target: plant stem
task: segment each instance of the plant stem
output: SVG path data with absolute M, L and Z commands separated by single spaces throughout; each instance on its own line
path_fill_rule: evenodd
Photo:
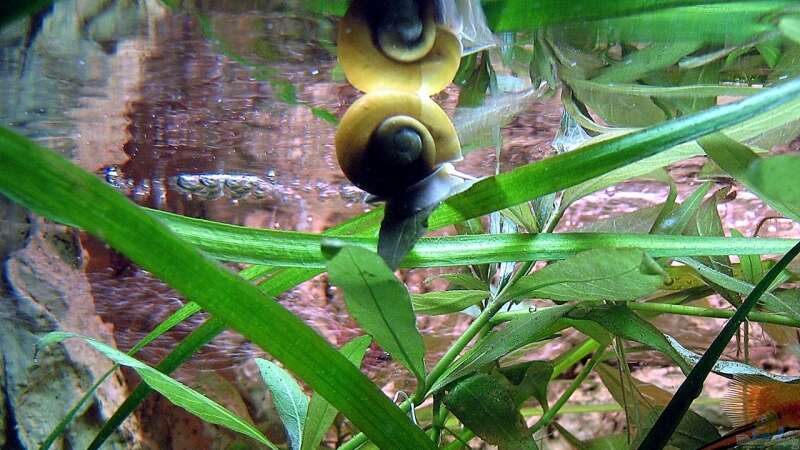
M 431 371 L 426 379 L 426 391 L 436 382 L 469 343 L 475 335 L 479 333 L 490 320 L 499 310 L 503 306 L 503 302 L 496 300 L 492 300 L 476 319 L 470 325 L 467 329 L 454 343 L 437 363 Z M 413 399 L 414 404 L 418 404 L 424 399 L 424 395 L 419 395 L 419 390 Z
M 566 390 L 549 410 L 543 414 L 539 421 L 534 424 L 529 431 L 531 435 L 535 434 L 538 430 L 548 425 L 553 418 L 557 415 L 559 411 L 566 403 L 572 394 L 578 389 L 585 379 L 591 372 L 596 364 L 603 358 L 605 351 L 605 345 L 597 350 L 592 357 L 582 369 Z
M 724 310 L 713 308 L 707 308 L 683 305 L 677 305 L 651 302 L 641 303 L 630 302 L 626 305 L 631 309 L 636 311 L 651 312 L 661 314 L 674 314 L 690 316 L 713 318 L 726 319 L 731 318 L 736 312 L 732 310 Z M 792 327 L 796 328 L 800 328 L 800 321 L 779 314 L 759 312 L 750 312 L 747 318 L 750 322 L 763 323 L 767 323 Z M 512 311 L 508 312 L 498 313 L 493 320 L 494 323 L 505 322 L 531 313 L 524 311 Z
M 559 357 L 553 367 L 553 371 L 551 375 L 551 380 L 555 379 L 586 356 L 600 348 L 600 343 L 592 338 L 588 338 L 578 346 L 573 348 L 563 355 Z

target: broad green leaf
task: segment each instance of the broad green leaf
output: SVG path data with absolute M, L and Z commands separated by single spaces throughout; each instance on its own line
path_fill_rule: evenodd
M 333 254 L 328 261 L 328 273 L 332 283 L 343 290 L 348 310 L 364 331 L 371 335 L 381 347 L 402 363 L 420 380 L 424 380 L 425 370 L 423 357 L 425 352 L 423 341 L 416 327 L 416 321 L 407 289 L 395 276 L 378 255 L 365 249 L 347 246 L 342 248 L 329 246 L 326 250 Z
M 461 311 L 486 299 L 489 295 L 489 291 L 463 290 L 453 290 L 449 291 L 444 291 L 432 292 L 421 294 L 413 294 L 411 298 L 414 312 L 418 314 L 433 315 L 439 315 L 453 313 Z
M 616 215 L 609 218 L 590 222 L 582 226 L 578 231 L 589 233 L 618 233 L 645 234 L 649 233 L 661 211 L 664 205 L 655 205 Z
M 665 112 L 647 97 L 622 94 L 610 94 L 601 90 L 586 89 L 573 85 L 573 90 L 577 98 L 588 106 L 609 125 L 617 127 L 644 127 L 659 123 L 667 118 Z
M 308 407 L 308 399 L 302 389 L 290 374 L 274 363 L 264 359 L 256 358 L 256 363 L 264 381 L 272 395 L 272 400 L 285 429 L 291 450 L 300 450 L 302 443 L 302 439 Z
M 716 164 L 752 191 L 768 204 L 787 217 L 796 221 L 800 221 L 800 206 L 796 197 L 783 194 L 787 189 L 789 193 L 795 190 L 792 183 L 783 183 L 793 178 L 767 179 L 767 175 L 780 176 L 785 168 L 779 167 L 782 161 L 790 167 L 797 167 L 796 158 L 785 155 L 769 158 L 764 161 L 780 158 L 765 165 L 761 158 L 746 146 L 720 133 L 701 138 L 698 142 L 709 157 L 713 159 Z
M 318 450 L 318 449 L 328 430 L 333 423 L 338 411 L 319 394 L 314 393 L 308 405 L 308 412 L 305 421 L 305 426 L 303 430 L 301 450 Z M 362 360 L 368 349 L 372 339 L 368 336 L 360 336 L 343 345 L 340 352 L 357 367 L 360 367 Z
M 548 406 L 548 401 L 547 396 L 548 392 L 547 388 L 553 372 L 553 364 L 549 361 L 530 361 L 512 366 L 500 368 L 499 370 L 513 386 L 512 393 L 517 407 L 521 406 L 523 402 L 532 396 L 543 406 Z
M 688 372 L 689 368 L 683 359 L 677 354 L 664 335 L 654 326 L 637 315 L 623 304 L 597 305 L 582 304 L 568 313 L 569 320 L 586 320 L 594 322 L 600 325 L 610 333 L 625 339 L 641 343 L 668 356 L 679 365 L 681 369 Z
M 763 194 L 766 198 L 783 205 L 792 212 L 791 219 L 800 216 L 800 189 L 796 184 L 789 181 L 794 179 L 800 169 L 800 158 L 796 155 L 778 155 L 770 157 L 756 159 L 748 168 L 746 175 L 750 185 L 754 187 L 757 192 Z
M 447 369 L 430 389 L 431 392 L 436 392 L 450 383 L 472 373 L 497 360 L 510 352 L 527 344 L 541 340 L 553 334 L 556 330 L 556 322 L 572 309 L 572 305 L 562 305 L 539 310 L 517 319 L 512 320 L 502 329 L 493 331 L 485 337 Z
M 791 16 L 783 17 L 780 21 L 778 26 L 783 35 L 795 42 L 800 44 L 800 17 L 795 15 L 796 16 Z
M 537 446 L 528 432 L 524 420 L 519 411 L 512 394 L 512 385 L 498 372 L 492 373 L 476 373 L 458 382 L 444 394 L 443 401 L 448 409 L 468 428 L 488 443 L 510 450 L 536 450 Z
M 381 391 L 312 329 L 278 303 L 266 296 L 251 284 L 205 257 L 195 248 L 173 234 L 162 224 L 92 174 L 83 171 L 56 153 L 47 150 L 4 128 L 0 129 L 0 190 L 7 196 L 39 213 L 79 227 L 99 237 L 143 268 L 157 276 L 225 324 L 241 333 L 274 357 L 330 401 L 374 441 L 386 446 L 413 448 L 430 448 L 432 443 Z M 207 330 L 221 332 L 223 328 L 218 322 Z M 41 179 L 58 180 L 44 186 Z M 201 339 L 191 345 L 202 345 Z
M 590 250 L 551 264 L 540 270 L 521 278 L 508 292 L 504 298 L 513 299 L 534 297 L 563 301 L 580 300 L 593 301 L 610 300 L 631 301 L 652 293 L 664 283 L 666 274 L 653 259 L 640 250 L 634 249 L 615 249 L 610 248 Z
M 701 448 L 704 444 L 720 437 L 719 430 L 702 416 L 688 409 L 685 415 L 676 426 L 675 431 L 667 442 L 670 445 L 680 449 L 694 449 Z M 637 439 L 632 443 L 631 448 L 652 448 L 650 447 L 639 446 L 644 437 L 651 429 L 659 415 L 664 409 L 663 407 L 657 407 L 644 419 L 648 422 L 637 434 Z
M 70 338 L 79 338 L 116 363 L 130 368 L 136 371 L 143 381 L 174 404 L 182 408 L 206 422 L 216 424 L 245 435 L 273 449 L 278 450 L 277 446 L 272 443 L 254 426 L 231 412 L 219 404 L 151 367 L 107 345 L 90 338 L 71 333 L 61 332 L 53 332 L 44 336 L 36 346 L 41 347 L 57 343 Z

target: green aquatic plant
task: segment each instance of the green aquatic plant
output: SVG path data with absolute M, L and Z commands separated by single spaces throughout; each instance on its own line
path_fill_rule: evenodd
M 430 230 L 456 225 L 457 236 L 421 238 L 400 267 L 459 267 L 442 277 L 451 285 L 447 291 L 413 295 L 374 252 L 384 209 L 378 208 L 317 234 L 261 230 L 189 218 L 141 208 L 67 160 L 8 129 L 0 128 L 0 192 L 41 215 L 95 235 L 182 293 L 190 302 L 126 355 L 96 341 L 88 343 L 118 364 L 134 368 L 144 380 L 111 418 L 89 448 L 97 448 L 153 389 L 206 421 L 231 428 L 271 448 L 278 448 L 252 425 L 168 376 L 192 353 L 227 328 L 240 332 L 283 366 L 264 360 L 257 361 L 293 450 L 317 448 L 340 411 L 359 432 L 339 448 L 353 449 L 370 441 L 381 448 L 461 448 L 474 437 L 502 448 L 535 449 L 542 430 L 552 427 L 574 447 L 635 448 L 696 448 L 720 435 L 705 417 L 688 409 L 710 371 L 727 376 L 776 377 L 746 364 L 718 360 L 743 320 L 793 328 L 800 326 L 797 275 L 788 263 L 800 250 L 795 240 L 726 236 L 716 207 L 728 192 L 705 183 L 678 204 L 675 183 L 662 168 L 674 162 L 704 154 L 715 164 L 707 170 L 740 183 L 789 220 L 800 220 L 800 196 L 790 177 L 800 168 L 796 155 L 763 156 L 771 146 L 797 136 L 800 111 L 797 10 L 788 1 L 738 2 L 734 14 L 717 2 L 686 1 L 548 2 L 531 9 L 524 0 L 484 1 L 490 27 L 505 38 L 501 47 L 465 56 L 455 80 L 461 94 L 455 120 L 460 136 L 497 144 L 495 132 L 519 105 L 507 100 L 508 72 L 552 93 L 559 89 L 576 138 L 557 155 L 482 179 L 447 200 L 430 214 Z M 348 311 L 367 334 L 335 349 L 273 298 L 323 271 L 344 293 Z M 582 233 L 553 233 L 565 212 L 582 197 L 620 182 L 646 176 L 670 187 L 666 202 L 596 223 Z M 627 433 L 582 441 L 558 422 L 558 415 L 577 408 L 568 401 L 592 373 L 597 373 L 627 418 Z M 397 405 L 357 368 L 372 339 L 415 377 L 417 389 Z M 650 321 L 661 314 L 731 319 L 703 356 L 694 354 Z M 424 361 L 426 347 L 414 319 L 417 315 L 472 314 L 470 325 L 429 368 Z M 658 351 L 689 376 L 675 396 L 634 378 L 627 357 L 637 351 Z M 136 352 L 166 330 L 201 309 L 212 315 L 154 368 L 134 359 Z M 570 331 L 582 334 L 582 343 L 552 360 L 519 362 L 511 357 Z M 738 308 L 735 312 L 687 304 L 716 293 Z M 569 376 L 569 386 L 555 402 L 549 404 L 550 381 Z M 342 2 L 304 2 L 304 7 L 342 15 Z M 50 447 L 82 406 L 78 403 L 41 447 Z M 216 261 L 242 262 L 253 265 L 234 276 Z M 42 346 L 76 336 L 61 332 L 44 336 Z M 299 378 L 314 392 L 309 400 L 293 377 Z M 661 30 L 674 23 L 694 23 L 665 34 Z M 722 96 L 745 97 L 719 106 Z M 762 257 L 784 254 L 778 263 Z

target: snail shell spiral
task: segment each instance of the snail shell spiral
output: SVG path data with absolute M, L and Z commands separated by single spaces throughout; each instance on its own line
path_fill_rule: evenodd
M 436 23 L 436 6 L 434 0 L 401 0 L 392 2 L 390 7 L 383 2 L 364 0 L 353 0 L 339 27 L 338 46 L 339 59 L 348 81 L 362 92 L 371 92 L 382 89 L 389 89 L 431 95 L 444 89 L 453 79 L 458 69 L 462 50 L 460 41 L 452 32 Z
M 455 128 L 443 110 L 429 98 L 412 93 L 396 91 L 380 91 L 363 96 L 350 107 L 341 120 L 335 139 L 337 159 L 345 175 L 354 184 L 367 192 L 380 197 L 393 198 L 407 191 L 410 187 L 434 173 L 446 162 L 461 159 L 460 147 Z

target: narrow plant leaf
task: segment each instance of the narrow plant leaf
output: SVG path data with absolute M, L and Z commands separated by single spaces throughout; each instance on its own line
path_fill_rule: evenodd
M 543 234 L 480 234 L 421 238 L 400 267 L 437 267 L 502 262 L 563 259 L 571 255 L 600 247 L 619 248 L 639 248 L 654 258 L 663 257 L 740 254 L 779 254 L 788 250 L 794 242 L 788 239 L 766 238 L 714 238 L 700 239 L 689 236 L 652 236 L 645 234 L 611 233 L 547 233 Z M 320 269 L 325 267 L 325 259 L 321 250 L 321 243 L 328 235 L 250 228 L 185 217 L 159 211 L 147 210 L 181 237 L 193 243 L 207 254 L 222 260 L 272 266 Z M 377 246 L 374 237 L 354 236 L 337 236 L 343 244 L 374 250 Z M 307 271 L 305 277 L 316 275 L 318 271 Z M 306 278 L 298 277 L 301 282 Z
M 504 298 L 513 299 L 533 297 L 564 301 L 579 300 L 593 301 L 608 300 L 631 301 L 654 292 L 664 283 L 666 274 L 654 260 L 639 249 L 615 249 L 609 248 L 590 250 L 552 264 L 530 275 L 521 278 L 508 292 Z
M 764 267 L 763 267 L 760 255 L 738 255 L 740 261 L 741 273 L 744 281 L 753 284 L 757 283 L 764 273 Z M 731 229 L 731 235 L 735 237 L 745 237 L 737 229 Z
M 537 446 L 529 434 L 512 394 L 512 385 L 498 372 L 474 374 L 456 383 L 443 397 L 443 402 L 447 407 L 464 425 L 490 444 L 496 445 L 500 448 L 512 450 L 536 450 Z
M 690 220 L 696 213 L 703 201 L 706 194 L 710 191 L 711 183 L 704 183 L 682 202 L 680 206 L 671 211 L 667 216 L 654 227 L 653 234 L 681 234 L 688 224 Z
M 660 450 L 666 445 L 694 399 L 700 395 L 705 380 L 729 342 L 758 300 L 784 268 L 800 253 L 800 243 L 798 243 L 763 277 L 741 305 L 737 309 L 733 317 L 728 321 L 707 350 L 693 368 L 672 399 L 641 442 L 638 448 Z
M 563 305 L 548 308 L 533 312 L 521 318 L 512 320 L 502 329 L 493 331 L 481 340 L 471 349 L 446 370 L 431 388 L 430 392 L 436 392 L 450 383 L 458 379 L 468 375 L 499 359 L 510 352 L 525 345 L 544 339 L 553 334 L 556 322 L 572 309 L 572 305 Z
M 50 345 L 71 338 L 79 338 L 116 363 L 135 370 L 142 380 L 173 403 L 206 422 L 216 424 L 245 435 L 273 449 L 278 450 L 277 446 L 272 443 L 259 431 L 252 425 L 209 398 L 165 375 L 153 368 L 107 345 L 89 338 L 71 333 L 61 332 L 53 332 L 44 336 L 36 346 L 40 347 Z
M 722 0 L 664 0 L 660 1 L 612 0 L 593 1 L 579 0 L 566 3 L 556 0 L 547 0 L 538 2 L 535 8 L 531 8 L 529 2 L 525 0 L 492 0 L 484 3 L 484 8 L 490 27 L 494 32 L 507 31 L 520 31 L 534 29 L 549 25 L 590 21 L 609 18 L 629 16 L 676 7 L 697 4 L 713 4 Z
M 715 270 L 691 258 L 677 258 L 678 261 L 692 268 L 701 276 L 706 279 L 731 291 L 744 295 L 750 294 L 754 290 L 754 286 L 751 284 Z M 796 320 L 800 320 L 800 304 L 792 301 L 788 301 L 770 292 L 766 292 L 762 294 L 761 301 L 767 308 L 773 311 L 779 311 Z
M 308 412 L 305 421 L 305 426 L 303 430 L 301 450 L 317 450 L 329 429 L 333 423 L 338 411 L 319 394 L 314 393 L 308 405 Z M 343 355 L 357 367 L 360 367 L 362 360 L 368 349 L 372 339 L 368 336 L 360 336 L 343 345 L 339 352 Z
M 675 431 L 667 442 L 668 445 L 681 449 L 696 449 L 701 447 L 706 443 L 720 437 L 719 432 L 715 426 L 702 416 L 689 409 L 676 425 Z M 645 447 L 639 444 L 651 429 L 656 420 L 663 411 L 664 407 L 658 406 L 646 418 L 647 423 L 637 434 L 637 438 L 633 443 L 630 448 L 634 449 L 637 448 L 643 449 L 651 447 Z
M 723 360 L 719 360 L 714 363 L 712 371 L 717 374 L 732 379 L 739 377 L 746 377 L 761 378 L 786 383 L 796 383 L 800 382 L 800 376 L 793 376 L 781 374 L 774 374 L 763 369 L 746 364 L 738 361 Z M 669 335 L 665 335 L 669 343 L 673 348 L 689 365 L 693 366 L 697 364 L 702 356 L 686 348 Z
M 449 291 L 432 292 L 421 294 L 413 294 L 411 298 L 415 313 L 427 315 L 439 315 L 453 313 L 461 311 L 486 299 L 489 295 L 489 291 L 463 290 L 453 290 Z
M 98 378 L 93 384 L 59 422 L 43 442 L 40 446 L 40 450 L 48 450 L 52 445 L 66 430 L 69 425 L 86 403 L 94 397 L 96 391 L 102 383 L 116 371 L 118 367 L 116 364 L 114 366 Z M 127 353 L 130 356 L 134 356 L 137 352 L 184 320 L 195 314 L 201 310 L 200 306 L 192 302 L 189 302 L 173 313 L 131 348 Z
M 197 349 L 209 343 L 215 337 L 226 329 L 224 322 L 213 316 L 197 328 L 172 349 L 169 355 L 154 368 L 165 375 L 177 369 L 183 363 L 189 359 Z M 153 390 L 145 383 L 140 383 L 105 423 L 87 448 L 87 450 L 98 450 L 123 422 Z
M 204 257 L 191 245 L 176 237 L 164 226 L 96 177 L 82 170 L 59 155 L 47 150 L 4 128 L 0 129 L 0 191 L 12 199 L 43 215 L 81 228 L 101 238 L 143 268 L 156 275 L 214 316 L 244 335 L 281 362 L 329 400 L 375 442 L 386 446 L 414 448 L 430 448 L 432 443 L 381 391 L 314 331 L 278 303 L 268 298 L 249 283 Z M 41 179 L 57 180 L 43 186 Z
M 654 326 L 637 315 L 623 304 L 597 305 L 582 304 L 568 313 L 569 319 L 578 320 L 587 320 L 592 321 L 600 325 L 613 335 L 643 344 L 668 356 L 683 370 L 687 373 L 690 368 L 669 343 L 665 335 Z
M 330 242 L 327 248 L 333 255 L 328 262 L 328 272 L 331 282 L 343 290 L 348 310 L 364 331 L 371 335 L 382 348 L 403 364 L 420 380 L 424 380 L 425 370 L 423 358 L 425 350 L 422 338 L 416 327 L 416 321 L 407 289 L 395 276 L 378 255 L 365 249 L 354 247 L 330 247 Z
M 301 388 L 290 374 L 273 362 L 259 358 L 254 359 L 264 381 L 272 395 L 272 400 L 285 429 L 291 450 L 299 450 L 302 445 L 302 439 L 308 408 L 308 399 Z
M 678 161 L 703 154 L 703 149 L 695 142 L 685 142 L 666 151 L 617 169 L 607 171 L 566 190 L 559 209 L 562 211 L 577 200 L 591 193 L 625 180 L 651 172 L 656 169 Z M 746 120 L 725 130 L 725 134 L 736 140 L 749 142 L 767 140 L 769 146 L 788 142 L 797 135 L 797 131 L 787 130 L 800 119 L 800 102 L 796 98 L 788 104 L 774 109 L 772 115 L 759 115 Z M 597 145 L 608 140 L 609 134 L 630 133 L 624 129 L 614 132 L 608 132 L 587 142 L 584 146 Z M 682 118 L 672 122 L 680 122 Z M 434 216 L 432 223 L 436 222 Z
M 791 80 L 734 103 L 718 106 L 701 112 L 665 122 L 643 130 L 597 142 L 592 142 L 580 148 L 479 181 L 466 191 L 451 197 L 433 213 L 429 221 L 430 228 L 434 229 L 493 211 L 506 208 L 577 184 L 605 174 L 612 170 L 655 155 L 673 147 L 746 120 L 796 99 L 800 91 L 800 80 Z M 768 118 L 762 117 L 768 128 L 775 126 L 776 116 Z M 798 111 L 787 108 L 782 114 L 797 115 Z M 562 175 L 554 178 L 551 173 L 558 173 Z M 654 167 L 642 173 L 650 173 Z

